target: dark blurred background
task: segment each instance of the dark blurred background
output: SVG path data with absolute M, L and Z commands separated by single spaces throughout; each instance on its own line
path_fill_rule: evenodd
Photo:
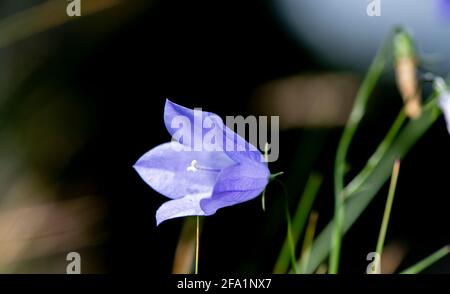
M 183 219 L 170 220 L 156 227 L 155 211 L 167 199 L 147 186 L 131 167 L 145 151 L 171 139 L 162 121 L 165 98 L 190 108 L 199 107 L 221 115 L 280 115 L 280 159 L 269 166 L 272 172 L 285 171 L 280 179 L 286 184 L 290 208 L 295 209 L 310 172 L 318 172 L 325 178 L 313 210 L 319 211 L 318 232 L 329 222 L 333 214 L 333 164 L 338 140 L 366 65 L 362 63 L 352 66 L 321 54 L 306 38 L 303 43 L 289 28 L 282 9 L 273 1 L 106 1 L 82 0 L 82 16 L 77 19 L 66 19 L 64 2 L 33 13 L 19 14 L 47 1 L 5 1 L 0 4 L 2 21 L 0 27 L 0 88 L 0 230 L 4 236 L 0 246 L 0 270 L 4 272 L 65 272 L 65 255 L 71 251 L 81 252 L 83 272 L 152 273 L 171 273 Z M 386 242 L 397 249 L 401 268 L 412 264 L 450 242 L 448 213 L 450 208 L 448 183 L 450 160 L 450 139 L 441 118 L 414 147 L 403 162 Z M 202 273 L 270 273 L 287 232 L 284 210 L 285 197 L 279 185 L 271 184 L 266 193 L 267 210 L 262 212 L 260 199 L 218 211 L 215 215 L 203 219 L 199 268 Z M 363 166 L 392 123 L 402 104 L 394 83 L 392 70 L 385 73 L 370 102 L 368 115 L 364 120 L 350 150 L 351 176 Z M 375 248 L 387 193 L 385 186 L 343 240 L 342 273 L 364 273 L 367 265 L 366 255 Z M 446 257 L 427 272 L 450 273 L 450 259 Z M 32 20 L 35 13 L 42 14 L 36 20 L 23 23 L 22 19 Z M 330 51 L 339 50 L 346 44 L 337 44 Z M 367 49 L 368 55 L 375 55 L 375 47 Z M 42 23 L 43 29 L 33 31 L 37 23 Z M 350 51 L 359 45 L 348 44 Z M 315 26 L 306 29 L 314 34 Z

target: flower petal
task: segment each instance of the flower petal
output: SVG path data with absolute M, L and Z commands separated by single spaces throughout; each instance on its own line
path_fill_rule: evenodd
M 217 132 L 213 135 L 223 140 L 220 144 L 220 150 L 224 151 L 228 156 L 237 162 L 241 162 L 245 159 L 250 159 L 256 161 L 262 161 L 262 157 L 258 149 L 249 143 L 240 136 L 224 125 L 222 119 L 217 115 L 213 113 L 198 110 L 194 110 L 181 106 L 166 99 L 164 114 L 165 125 L 168 131 L 174 139 L 196 151 L 205 150 L 205 136 L 210 132 Z M 210 122 L 206 123 L 207 119 Z
M 448 0 L 439 0 L 439 7 L 438 5 L 440 15 L 442 16 L 444 20 L 449 20 L 450 16 L 450 1 Z
M 209 129 L 205 130 L 203 127 L 204 118 L 215 115 L 213 113 L 190 109 L 174 103 L 169 100 L 166 100 L 164 112 L 164 122 L 168 131 L 175 140 L 191 148 L 192 150 L 201 151 L 203 146 L 202 144 L 204 135 Z
M 212 194 L 210 193 L 200 193 L 188 195 L 182 198 L 168 201 L 163 204 L 159 208 L 156 213 L 156 220 L 158 225 L 164 221 L 170 219 L 180 217 L 197 215 L 200 216 L 205 215 L 205 212 L 201 209 L 200 204 L 201 199 L 208 197 Z
M 179 151 L 184 147 L 177 142 L 171 142 L 157 146 L 142 156 L 136 163 L 134 167 L 145 182 L 158 192 L 169 198 L 175 199 L 183 197 L 190 194 L 207 193 L 211 193 L 216 182 L 217 177 L 222 169 L 234 164 L 235 163 L 222 152 L 213 151 L 207 152 L 185 151 Z M 203 167 L 203 169 L 192 168 L 192 163 L 195 159 L 197 165 Z
M 447 129 L 450 135 L 450 93 L 445 92 L 447 93 L 442 94 L 439 100 L 439 104 L 442 111 L 444 115 L 445 121 L 446 119 Z
M 223 146 L 225 146 L 224 150 L 227 155 L 235 161 L 239 163 L 244 161 L 248 159 L 259 162 L 264 162 L 263 157 L 256 147 L 255 147 L 244 139 L 238 134 L 229 128 L 221 122 L 217 124 L 223 133 L 224 141 Z
M 256 162 L 249 160 L 244 161 L 244 162 L 225 168 L 219 176 L 211 197 L 201 200 L 200 205 L 206 216 L 208 215 L 214 214 L 218 209 L 251 200 L 261 194 L 268 182 L 270 175 L 270 173 L 265 163 Z

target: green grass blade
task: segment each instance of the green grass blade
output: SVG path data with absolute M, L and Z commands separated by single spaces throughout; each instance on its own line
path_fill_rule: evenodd
M 400 165 L 400 161 L 396 160 L 394 164 L 389 190 L 383 217 L 379 235 L 376 248 L 376 252 L 381 256 L 383 250 L 385 238 L 389 221 L 396 189 L 399 172 Z
M 199 230 L 200 225 L 199 216 L 197 216 L 196 219 L 196 239 L 195 256 L 195 269 L 194 273 L 197 274 L 198 274 L 198 270 L 199 254 L 199 246 L 200 232 L 200 228 Z
M 369 159 L 367 163 L 358 175 L 346 186 L 344 194 L 346 195 L 346 198 L 351 197 L 362 185 L 367 179 L 372 172 L 374 168 L 381 160 L 397 136 L 403 125 L 406 120 L 406 115 L 404 111 L 405 110 L 401 110 L 398 115 L 396 119 L 385 137 L 371 157 Z
M 345 207 L 346 212 L 343 225 L 343 233 L 345 233 L 357 219 L 390 176 L 392 165 L 395 159 L 402 159 L 412 147 L 434 123 L 441 113 L 437 105 L 437 100 L 434 96 L 424 107 L 422 115 L 419 119 L 409 121 L 400 132 L 396 140 L 388 149 L 381 160 L 374 167 L 371 173 L 365 180 L 360 189 L 354 192 L 354 195 L 347 195 L 352 197 L 346 202 Z M 334 225 L 332 220 L 327 226 L 319 235 L 314 243 L 311 253 L 311 257 L 307 272 L 311 274 L 328 255 L 330 251 L 330 246 Z
M 419 273 L 450 253 L 450 246 L 445 246 L 431 255 L 414 265 L 401 272 L 400 274 L 415 274 Z
M 393 167 L 390 185 L 382 221 L 376 247 L 376 253 L 380 259 L 383 251 L 385 240 L 387 230 L 391 213 L 392 207 L 396 189 L 398 178 L 400 166 L 400 161 L 396 160 Z M 376 265 L 375 273 L 381 273 L 381 259 Z
M 301 258 L 299 262 L 300 267 L 299 270 L 301 274 L 305 274 L 309 260 L 312 245 L 315 233 L 318 217 L 318 213 L 314 211 L 312 211 L 309 218 L 308 225 L 306 229 L 304 240 L 301 253 Z
M 298 270 L 296 262 L 295 246 L 293 238 L 292 229 L 292 224 L 288 206 L 286 202 L 286 208 L 287 228 L 287 237 L 289 250 L 291 262 L 291 265 L 294 271 L 294 273 L 298 274 Z
M 344 193 L 344 179 L 347 153 L 352 140 L 355 134 L 359 124 L 365 113 L 367 102 L 374 88 L 385 68 L 388 54 L 388 46 L 392 38 L 388 38 L 384 45 L 380 49 L 371 65 L 361 86 L 357 94 L 352 111 L 345 127 L 341 138 L 338 147 L 335 161 L 334 178 L 335 206 L 334 215 L 334 227 L 331 245 L 330 268 L 330 273 L 334 274 L 338 272 L 340 254 L 343 232 L 344 212 L 344 203 L 346 197 Z
M 309 178 L 306 184 L 305 189 L 302 195 L 294 215 L 292 223 L 292 240 L 294 244 L 297 244 L 300 237 L 305 227 L 307 219 L 322 182 L 322 177 L 317 174 L 312 174 Z M 290 256 L 289 241 L 287 237 L 284 242 L 276 263 L 273 272 L 276 273 L 286 273 L 288 270 L 290 260 Z

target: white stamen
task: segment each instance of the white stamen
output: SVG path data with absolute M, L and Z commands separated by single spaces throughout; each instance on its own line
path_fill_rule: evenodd
M 196 164 L 197 166 L 197 162 L 196 160 L 192 160 L 191 165 L 187 167 L 187 171 L 189 171 L 194 172 L 198 170 Z

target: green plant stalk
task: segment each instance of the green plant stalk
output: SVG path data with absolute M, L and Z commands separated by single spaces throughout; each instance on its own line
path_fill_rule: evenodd
M 265 203 L 265 199 L 266 189 L 264 189 L 262 193 L 261 200 L 262 204 L 262 208 L 264 212 L 266 208 Z M 279 173 L 271 174 L 269 178 L 269 182 L 273 181 L 275 178 L 285 173 L 283 172 L 277 172 Z
M 294 244 L 297 244 L 300 237 L 305 227 L 307 220 L 309 214 L 322 182 L 322 176 L 313 173 L 309 178 L 305 186 L 305 189 L 301 197 L 295 212 L 292 222 L 292 239 Z M 286 273 L 288 270 L 289 264 L 291 260 L 290 257 L 290 249 L 289 242 L 288 238 L 286 238 L 281 249 L 274 268 L 273 272 L 277 274 Z
M 419 273 L 450 253 L 450 246 L 446 246 L 427 257 L 421 261 L 403 271 L 399 274 L 415 274 Z
M 305 273 L 309 260 L 312 245 L 315 233 L 318 216 L 318 212 L 312 211 L 310 215 L 310 216 L 307 228 L 305 234 L 304 240 L 301 253 L 301 258 L 299 262 L 300 266 L 300 273 L 303 274 Z
M 372 169 L 372 171 L 362 184 L 360 189 L 347 196 L 349 198 L 345 205 L 345 209 L 346 213 L 343 225 L 343 234 L 347 231 L 357 219 L 390 176 L 393 162 L 397 159 L 402 159 L 412 147 L 434 123 L 441 113 L 440 109 L 437 105 L 436 92 L 424 107 L 423 112 L 420 118 L 408 122 L 398 135 L 395 141 L 390 146 L 385 153 L 383 157 Z M 335 226 L 333 219 L 319 235 L 316 239 L 313 245 L 310 262 L 307 269 L 307 273 L 312 273 L 328 255 L 330 251 L 330 243 L 334 233 L 333 230 Z
M 199 216 L 197 216 L 196 219 L 196 241 L 195 258 L 195 274 L 198 274 L 198 270 L 199 254 L 199 236 L 200 232 L 199 227 Z
M 266 189 L 264 189 L 262 194 L 261 201 L 263 211 L 265 211 L 265 197 Z
M 371 65 L 367 74 L 359 90 L 355 100 L 353 108 L 340 140 L 338 147 L 335 161 L 334 178 L 335 206 L 334 213 L 334 230 L 331 245 L 330 268 L 329 273 L 334 274 L 338 272 L 340 253 L 343 233 L 344 211 L 344 203 L 346 197 L 344 193 L 344 179 L 346 163 L 346 158 L 350 144 L 356 132 L 358 126 L 361 120 L 364 115 L 368 99 L 385 68 L 389 42 L 386 42 L 380 49 Z
M 361 171 L 345 188 L 344 194 L 346 195 L 346 199 L 351 196 L 358 190 L 367 179 L 373 171 L 376 165 L 380 162 L 398 134 L 401 128 L 406 120 L 406 115 L 403 108 L 399 113 L 396 119 L 385 137 L 371 157 L 369 159 L 367 163 Z
M 396 189 L 398 178 L 400 165 L 400 161 L 396 160 L 394 164 L 391 179 L 389 190 L 384 212 L 381 226 L 377 243 L 376 247 L 376 251 L 379 257 L 381 257 L 383 250 L 385 239 L 389 221 Z
M 292 267 L 294 271 L 294 273 L 298 274 L 298 270 L 295 257 L 296 256 L 295 251 L 295 246 L 293 238 L 292 230 L 292 226 L 291 219 L 288 206 L 286 202 L 286 208 L 287 228 L 287 235 L 289 246 Z

